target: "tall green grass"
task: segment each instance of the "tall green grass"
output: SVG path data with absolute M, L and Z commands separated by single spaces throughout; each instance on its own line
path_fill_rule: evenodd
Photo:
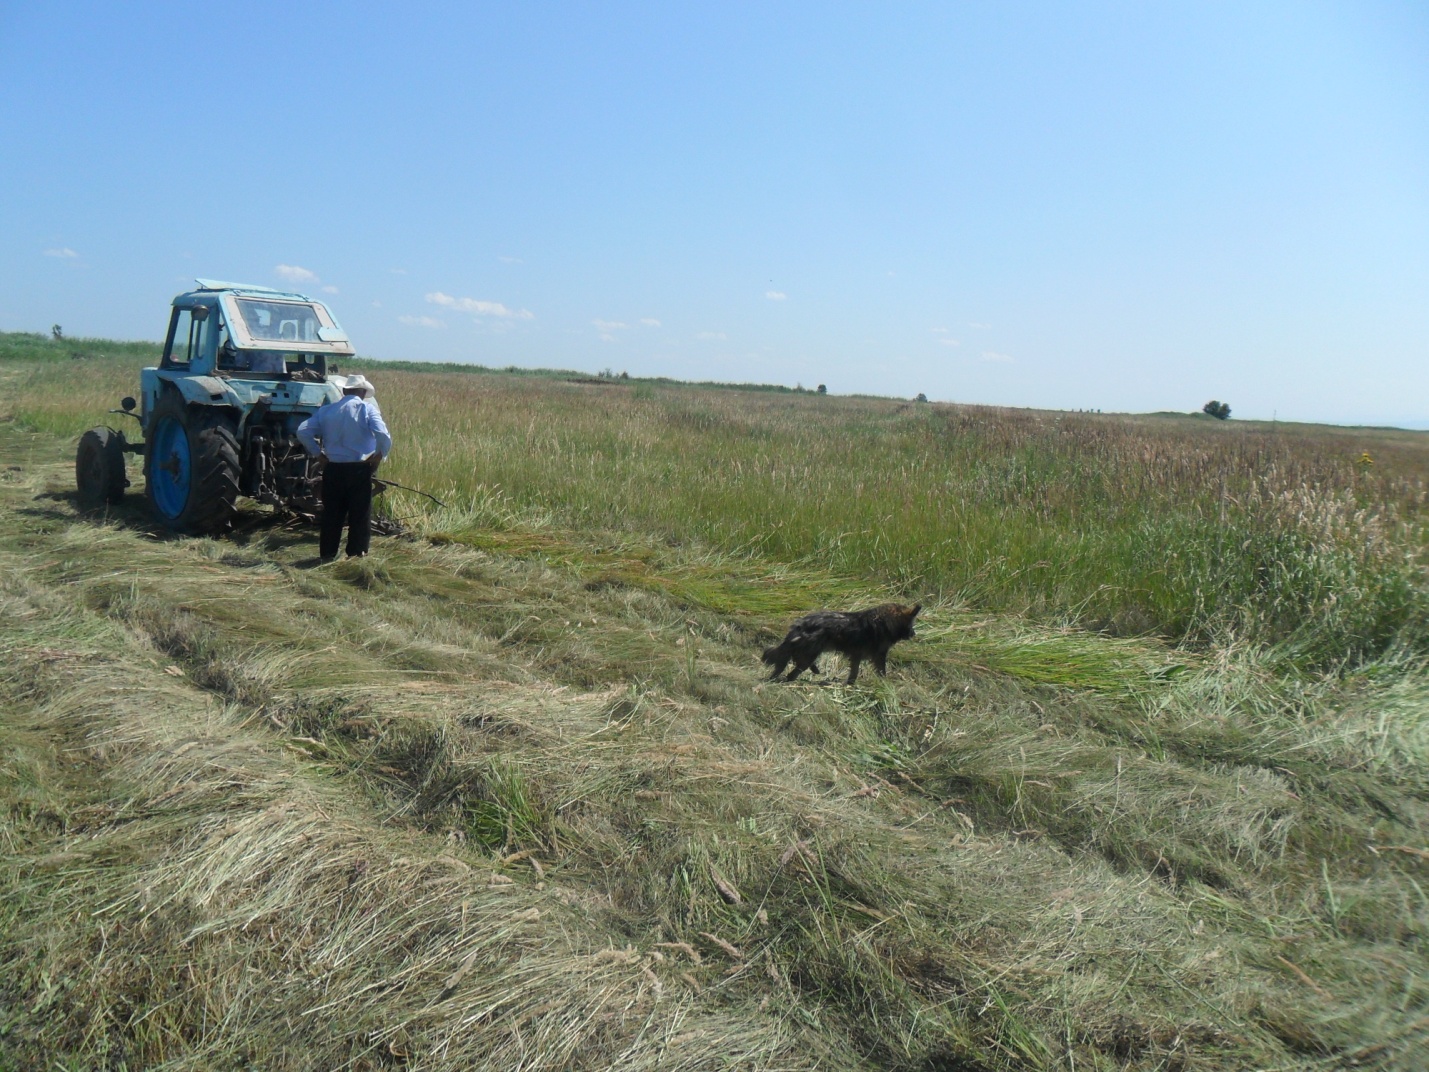
M 1429 435 L 1268 430 L 1189 420 L 1150 421 L 864 400 L 658 389 L 645 398 L 626 388 L 455 376 L 380 379 L 382 402 L 402 438 L 393 473 L 467 504 L 497 500 L 509 515 L 570 528 L 637 532 L 813 564 L 841 575 L 866 576 L 914 595 L 961 599 L 977 606 L 1068 619 L 1124 634 L 1150 632 L 1201 642 L 1235 635 L 1282 647 L 1299 662 L 1318 667 L 1372 658 L 1397 646 L 1429 651 L 1429 608 L 1422 565 Z
M 1429 434 L 1386 430 L 1228 424 L 1204 418 L 1125 418 L 595 380 L 390 368 L 370 362 L 382 405 L 398 441 L 388 471 L 394 479 L 426 489 L 490 524 L 597 532 L 751 554 L 864 578 L 908 593 L 1086 625 L 1123 635 L 1149 633 L 1199 643 L 1239 638 L 1275 647 L 1298 665 L 1315 668 L 1358 664 L 1395 650 L 1429 654 L 1429 601 L 1424 566 Z M 20 418 L 39 430 L 76 434 L 135 386 L 135 355 L 80 362 L 57 360 L 65 348 L 29 335 L 26 351 L 9 361 Z M 0 360 L 19 349 L 10 335 L 0 342 Z

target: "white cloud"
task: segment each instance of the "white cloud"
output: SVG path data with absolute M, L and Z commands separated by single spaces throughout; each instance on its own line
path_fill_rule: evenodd
M 773 301 L 782 301 L 787 299 L 787 294 L 779 291 L 770 290 L 765 293 L 766 298 Z
M 45 256 L 67 259 L 78 258 L 77 252 L 67 247 L 47 249 L 43 252 Z
M 297 283 L 318 281 L 318 276 L 308 269 L 293 265 L 279 264 L 274 269 L 274 273 L 286 281 Z
M 598 335 L 598 338 L 602 341 L 612 343 L 617 342 L 616 337 L 608 333 L 603 332 Z
M 702 340 L 727 340 L 727 334 L 723 332 L 704 331 L 697 334 L 696 338 Z
M 989 323 L 969 322 L 968 327 L 979 330 L 986 330 L 990 329 L 992 325 Z
M 408 274 L 407 270 L 404 268 L 390 268 L 388 273 L 392 274 L 404 276 Z
M 441 321 L 432 317 L 404 315 L 398 317 L 398 321 L 404 325 L 420 327 L 430 329 L 435 329 L 444 328 L 445 324 Z
M 660 320 L 653 318 L 642 318 L 639 322 L 642 326 L 654 328 L 662 327 Z
M 524 260 L 518 257 L 506 255 L 499 255 L 498 258 L 502 263 L 511 264 L 524 264 Z
M 983 351 L 980 357 L 980 361 L 992 363 L 1015 363 L 1015 359 L 1009 355 L 991 351 Z
M 628 325 L 623 322 L 612 321 L 608 321 L 601 319 L 596 319 L 591 322 L 602 334 L 602 337 L 607 337 L 608 333 L 618 330 L 626 329 Z
M 960 340 L 950 337 L 944 337 L 936 339 L 935 341 L 942 345 L 949 347 L 958 347 L 960 344 Z
M 323 292 L 331 294 L 339 294 L 339 288 L 333 285 L 325 285 L 320 288 Z
M 440 292 L 434 292 L 424 296 L 428 302 L 480 317 L 491 317 L 528 320 L 535 318 L 530 311 L 523 309 L 512 309 L 500 303 L 463 297 L 459 298 Z

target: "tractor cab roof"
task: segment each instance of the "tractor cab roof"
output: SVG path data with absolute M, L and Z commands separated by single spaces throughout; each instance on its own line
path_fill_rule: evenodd
M 172 304 L 178 306 L 185 306 L 195 304 L 194 300 L 203 296 L 223 292 L 247 296 L 308 302 L 315 300 L 302 293 L 285 291 L 263 286 L 198 278 L 194 281 L 198 284 L 197 289 L 176 296 Z

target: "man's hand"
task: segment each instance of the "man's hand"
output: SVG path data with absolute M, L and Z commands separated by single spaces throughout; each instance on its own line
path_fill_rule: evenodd
M 367 462 L 371 471 L 375 473 L 384 458 L 380 452 L 375 451 L 368 457 Z
M 328 457 L 324 454 L 317 455 L 315 467 L 316 471 L 320 476 L 324 472 L 328 462 Z

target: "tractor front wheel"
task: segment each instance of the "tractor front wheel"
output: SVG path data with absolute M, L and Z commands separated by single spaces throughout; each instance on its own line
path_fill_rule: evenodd
M 158 402 L 150 422 L 145 459 L 146 493 L 159 521 L 172 530 L 196 536 L 224 532 L 231 526 L 238 494 L 239 447 L 231 425 L 220 408 L 189 405 L 177 394 L 168 394 Z
M 86 511 L 120 503 L 128 483 L 125 473 L 124 448 L 125 442 L 122 434 L 107 427 L 96 427 L 84 433 L 80 440 L 76 457 L 76 477 L 79 505 Z

